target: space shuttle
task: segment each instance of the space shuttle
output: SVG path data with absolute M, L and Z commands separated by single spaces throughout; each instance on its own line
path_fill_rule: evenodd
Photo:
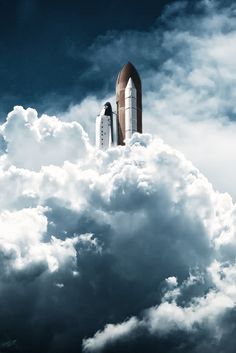
M 136 69 L 132 63 L 128 62 L 122 69 L 119 74 L 116 83 L 116 113 L 113 113 L 110 102 L 106 102 L 101 112 L 97 117 L 96 122 L 96 147 L 104 150 L 115 145 L 124 145 L 131 138 L 133 133 L 136 132 L 142 133 L 142 90 L 140 77 Z

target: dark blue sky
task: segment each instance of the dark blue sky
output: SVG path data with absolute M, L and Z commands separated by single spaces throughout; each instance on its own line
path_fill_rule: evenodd
M 1 118 L 17 104 L 34 107 L 41 111 L 56 112 L 67 108 L 70 103 L 78 102 L 89 93 L 97 94 L 100 89 L 107 89 L 106 78 L 98 80 L 82 77 L 83 72 L 89 69 L 89 61 L 86 55 L 87 50 L 100 34 L 102 35 L 111 30 L 145 30 L 151 27 L 162 12 L 165 5 L 172 1 L 164 0 L 152 1 L 122 0 L 78 1 L 72 0 L 0 0 L 0 50 L 1 54 L 0 67 L 0 110 Z

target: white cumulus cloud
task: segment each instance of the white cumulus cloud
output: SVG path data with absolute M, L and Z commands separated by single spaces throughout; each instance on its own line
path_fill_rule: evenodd
M 197 335 L 204 331 L 205 342 L 212 342 L 220 348 L 229 333 L 230 321 L 235 307 L 236 291 L 234 281 L 236 269 L 235 262 L 235 204 L 228 193 L 219 193 L 198 169 L 180 153 L 156 137 L 148 134 L 134 134 L 128 146 L 112 148 L 104 152 L 96 150 L 89 142 L 79 123 L 62 122 L 56 117 L 38 117 L 34 110 L 16 107 L 1 128 L 7 143 L 6 152 L 1 155 L 0 183 L 2 188 L 0 211 L 0 258 L 2 269 L 0 280 L 4 289 L 0 294 L 0 299 L 4 301 L 6 310 L 0 316 L 13 333 L 12 339 L 20 342 L 22 349 L 27 351 L 29 343 L 17 323 L 11 328 L 11 319 L 7 320 L 10 308 L 22 291 L 22 284 L 27 283 L 28 291 L 19 297 L 15 310 L 21 313 L 28 301 L 33 308 L 23 320 L 25 331 L 42 339 L 43 326 L 49 326 L 51 334 L 43 338 L 44 350 L 51 344 L 57 351 L 62 344 L 62 349 L 74 351 L 76 336 L 78 348 L 88 351 L 105 351 L 111 347 L 135 347 L 136 352 L 144 344 L 151 349 L 168 337 L 175 343 L 177 331 L 185 332 L 186 343 L 190 338 L 196 352 L 199 348 Z M 34 158 L 27 153 L 32 143 Z M 37 347 L 31 342 L 30 347 L 37 351 Z M 17 141 L 18 131 L 23 134 Z M 31 325 L 32 320 L 37 322 L 36 326 Z M 73 146 L 78 150 L 71 152 Z M 46 147 L 50 153 L 45 155 Z M 16 149 L 22 145 L 21 151 Z

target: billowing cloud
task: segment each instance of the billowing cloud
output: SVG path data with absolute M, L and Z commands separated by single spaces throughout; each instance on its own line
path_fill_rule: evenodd
M 39 169 L 43 165 L 61 165 L 67 159 L 74 161 L 86 153 L 88 145 L 88 139 L 86 134 L 79 124 L 75 121 L 66 123 L 59 120 L 55 117 L 49 117 L 44 115 L 38 120 L 37 112 L 33 109 L 24 110 L 21 106 L 16 106 L 12 112 L 8 116 L 1 128 L 2 135 L 7 143 L 8 158 L 11 163 L 19 167 L 35 170 Z
M 127 146 L 118 146 L 105 151 L 98 151 L 90 143 L 87 136 L 78 122 L 62 121 L 55 117 L 38 116 L 34 110 L 16 107 L 1 128 L 7 146 L 1 155 L 0 255 L 1 267 L 1 283 L 0 299 L 3 307 L 0 314 L 1 330 L 0 343 L 3 351 L 42 352 L 124 352 L 162 349 L 166 352 L 176 352 L 182 345 L 186 352 L 199 352 L 213 345 L 216 352 L 220 352 L 225 340 L 233 342 L 234 333 L 233 323 L 236 294 L 235 283 L 235 229 L 235 205 L 230 195 L 217 192 L 205 177 L 180 153 L 149 134 L 135 134 Z M 32 146 L 33 156 L 28 152 Z

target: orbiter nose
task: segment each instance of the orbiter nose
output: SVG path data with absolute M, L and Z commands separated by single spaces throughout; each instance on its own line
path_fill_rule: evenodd
M 112 108 L 110 102 L 106 102 L 104 106 L 105 110 L 105 115 L 110 116 L 112 116 Z

